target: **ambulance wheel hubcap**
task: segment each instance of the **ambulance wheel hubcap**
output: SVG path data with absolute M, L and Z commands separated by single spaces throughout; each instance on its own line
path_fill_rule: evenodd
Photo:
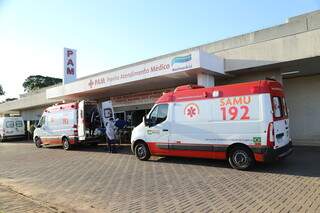
M 69 144 L 67 140 L 64 140 L 64 144 L 62 145 L 64 145 L 64 149 L 68 149 L 69 148 Z
M 249 157 L 244 151 L 236 151 L 234 154 L 234 155 L 233 159 L 235 164 L 239 167 L 246 167 L 248 165 Z
M 142 145 L 138 145 L 137 149 L 137 153 L 138 157 L 142 158 L 145 157 L 146 153 L 145 147 Z

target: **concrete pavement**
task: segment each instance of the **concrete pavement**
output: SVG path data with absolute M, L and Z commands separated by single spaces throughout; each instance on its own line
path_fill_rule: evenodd
M 294 155 L 281 162 L 265 165 L 258 165 L 253 171 L 245 172 L 231 169 L 225 161 L 179 158 L 165 158 L 153 157 L 150 161 L 144 162 L 137 160 L 127 148 L 116 154 L 110 154 L 105 152 L 102 147 L 93 148 L 89 147 L 66 152 L 60 148 L 47 148 L 37 149 L 32 143 L 22 143 L 8 142 L 0 144 L 0 184 L 4 187 L 10 187 L 14 192 L 19 193 L 47 211 L 66 212 L 205 212 L 246 212 L 250 211 L 259 212 L 320 212 L 320 204 L 320 148 L 296 148 Z M 0 212 L 15 212 L 5 205 L 7 201 L 0 194 Z M 26 204 L 26 208 L 32 211 L 32 204 Z

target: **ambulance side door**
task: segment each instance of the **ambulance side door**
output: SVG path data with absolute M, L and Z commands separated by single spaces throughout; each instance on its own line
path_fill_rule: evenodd
M 168 152 L 168 146 L 170 130 L 170 122 L 168 118 L 169 104 L 159 104 L 154 107 L 150 113 L 147 119 L 148 120 L 148 124 L 146 127 L 146 139 L 149 144 L 153 144 L 148 147 L 153 147 L 150 151 L 154 154 L 164 154 Z
M 41 140 L 43 144 L 48 144 L 50 140 L 49 141 L 48 134 L 48 130 L 47 119 L 47 115 L 45 112 L 40 119 L 37 127 L 37 135 Z
M 18 118 L 16 118 L 15 121 L 15 125 L 17 133 L 17 135 L 21 135 L 25 134 L 25 130 L 24 121 L 22 119 Z
M 170 155 L 190 157 L 213 158 L 213 145 L 215 137 L 215 127 L 212 121 L 213 116 L 212 107 L 212 100 L 193 100 L 192 101 L 178 102 L 174 103 L 173 111 L 172 116 L 172 131 L 170 137 L 169 143 Z
M 61 144 L 61 140 L 63 132 L 62 133 L 63 127 L 63 125 L 60 125 L 60 121 L 62 121 L 62 111 L 55 111 L 47 114 L 46 119 L 45 126 L 44 124 L 43 131 L 44 131 L 46 135 L 46 139 L 48 140 L 48 144 Z
M 85 101 L 80 101 L 78 105 L 78 134 L 79 140 L 85 140 L 86 136 L 85 133 L 85 124 L 84 113 Z

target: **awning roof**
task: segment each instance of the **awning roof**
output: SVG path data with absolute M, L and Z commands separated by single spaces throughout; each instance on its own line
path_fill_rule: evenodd
M 47 90 L 47 98 L 68 98 L 87 97 L 96 96 L 93 98 L 103 97 L 107 97 L 126 94 L 148 90 L 172 87 L 182 84 L 196 81 L 197 73 L 206 73 L 210 75 L 224 75 L 224 63 L 223 59 L 199 50 L 194 50 L 181 54 L 136 64 L 129 66 L 100 73 L 95 75 L 82 78 L 71 83 L 52 88 Z

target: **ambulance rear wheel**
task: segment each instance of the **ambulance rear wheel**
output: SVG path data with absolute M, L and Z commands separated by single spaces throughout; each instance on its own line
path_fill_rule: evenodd
M 63 138 L 62 142 L 63 144 L 63 149 L 66 150 L 70 150 L 71 148 L 71 144 L 69 142 L 68 138 Z
M 250 169 L 253 165 L 255 160 L 254 159 L 252 153 L 248 148 L 242 147 L 234 147 L 230 152 L 228 157 L 229 163 L 230 164 L 232 168 L 240 170 L 246 170 Z
M 40 138 L 38 137 L 36 137 L 34 141 L 35 144 L 37 148 L 41 148 L 42 147 L 42 143 Z
M 145 161 L 147 161 L 150 157 L 151 156 L 150 152 L 146 143 L 142 142 L 138 142 L 134 149 L 136 157 L 140 160 Z
M 5 141 L 4 140 L 4 139 L 2 135 L 0 135 L 0 143 Z

